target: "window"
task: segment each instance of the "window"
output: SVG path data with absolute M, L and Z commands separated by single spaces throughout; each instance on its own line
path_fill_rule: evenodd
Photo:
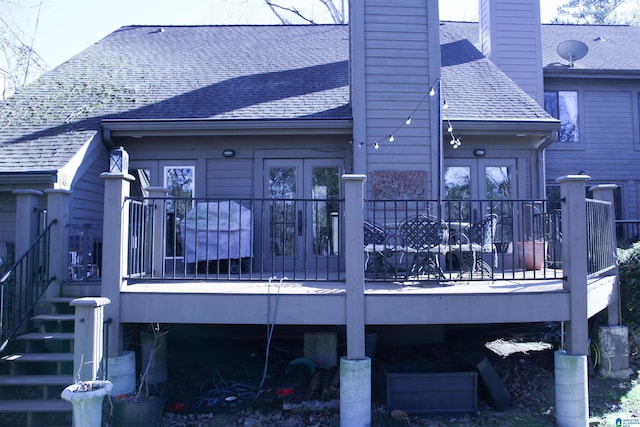
M 182 231 L 185 226 L 184 221 L 187 214 L 193 205 L 194 190 L 195 180 L 194 181 L 195 170 L 195 166 L 164 166 L 164 185 L 168 192 L 168 197 L 173 198 L 166 205 L 167 224 L 166 225 L 166 257 L 183 256 L 182 243 Z
M 554 117 L 560 120 L 561 126 L 557 141 L 562 142 L 579 142 L 578 100 L 578 96 L 577 91 L 559 91 L 555 92 L 545 92 L 544 96 L 545 104 L 545 110 Z

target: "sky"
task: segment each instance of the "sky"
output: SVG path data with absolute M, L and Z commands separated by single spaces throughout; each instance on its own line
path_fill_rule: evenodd
M 3 20 L 18 24 L 26 40 L 33 40 L 35 50 L 46 62 L 49 68 L 53 68 L 122 26 L 131 25 L 208 25 L 231 24 L 278 24 L 279 22 L 264 3 L 264 0 L 6 0 L 0 2 L 0 15 Z M 440 0 L 440 19 L 445 20 L 477 20 L 477 0 Z M 304 10 L 322 20 L 325 13 L 317 0 L 296 0 L 295 4 L 300 10 Z M 547 22 L 556 15 L 557 5 L 567 0 L 541 0 L 541 12 L 542 22 Z M 337 5 L 342 0 L 336 0 Z

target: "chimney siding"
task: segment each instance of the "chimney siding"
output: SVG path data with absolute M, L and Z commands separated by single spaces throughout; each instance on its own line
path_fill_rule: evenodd
M 352 0 L 350 7 L 352 108 L 354 121 L 354 173 L 367 173 L 377 170 L 388 170 L 425 171 L 427 177 L 426 194 L 433 194 L 436 183 L 437 156 L 439 139 L 437 111 L 437 97 L 428 97 L 420 104 L 434 82 L 440 75 L 440 52 L 438 4 L 437 0 Z M 404 121 L 417 108 L 410 126 L 405 126 Z M 379 150 L 374 149 L 373 142 L 380 140 Z M 388 137 L 393 131 L 395 142 L 389 142 Z
M 480 34 L 480 45 L 483 52 L 489 58 L 526 92 L 542 106 L 544 106 L 544 95 L 542 67 L 541 21 L 540 14 L 540 0 L 479 0 Z

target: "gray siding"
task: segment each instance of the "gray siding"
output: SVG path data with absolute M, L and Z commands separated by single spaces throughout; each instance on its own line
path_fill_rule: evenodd
M 539 0 L 480 0 L 480 44 L 484 53 L 527 93 L 541 105 L 543 105 L 543 90 L 540 9 Z
M 404 0 L 392 3 L 382 0 L 365 0 L 363 10 L 355 10 L 357 15 L 351 17 L 358 21 L 351 35 L 354 46 L 363 46 L 363 50 L 352 51 L 353 55 L 363 54 L 360 58 L 351 58 L 356 68 L 361 60 L 363 70 L 353 69 L 354 96 L 359 97 L 354 104 L 354 156 L 364 158 L 364 173 L 376 170 L 425 170 L 431 179 L 435 174 L 436 156 L 438 136 L 437 125 L 437 97 L 428 97 L 421 103 L 439 74 L 440 60 L 437 4 L 436 0 Z M 403 125 L 406 119 L 417 107 L 410 126 Z M 430 181 L 427 185 L 427 195 L 434 190 Z M 395 143 L 388 142 L 388 136 L 394 133 Z M 377 151 L 373 145 L 377 140 L 381 145 Z M 357 92 L 357 87 L 363 87 L 364 93 Z
M 0 242 L 10 241 L 11 242 L 15 242 L 16 238 L 15 224 L 16 218 L 16 199 L 14 194 L 3 192 L 0 195 Z
M 620 185 L 622 189 L 622 217 L 626 219 L 640 219 L 640 207 L 638 201 L 638 189 L 640 185 L 640 175 L 638 171 L 640 164 L 640 151 L 638 145 L 638 89 L 631 84 L 621 82 L 611 83 L 607 85 L 594 81 L 582 80 L 569 85 L 551 81 L 548 85 L 549 90 L 577 90 L 579 99 L 579 113 L 580 143 L 552 143 L 546 154 L 546 167 L 548 183 L 560 175 L 574 174 L 584 170 L 592 179 L 589 185 L 608 183 Z
M 315 158 L 344 159 L 345 171 L 352 171 L 350 135 L 331 136 L 315 135 L 281 135 L 279 136 L 207 136 L 170 138 L 164 137 L 122 141 L 123 146 L 129 153 L 132 168 L 148 168 L 151 173 L 151 186 L 162 186 L 163 165 L 195 165 L 196 193 L 197 197 L 219 198 L 253 198 L 262 196 L 262 187 L 257 188 L 262 178 L 262 159 L 292 158 L 296 159 Z M 223 150 L 233 148 L 236 154 L 231 158 L 225 158 L 222 154 Z
M 106 148 L 100 147 L 100 153 L 97 153 L 83 163 L 74 180 L 71 191 L 71 205 L 70 222 L 72 225 L 95 224 L 101 224 L 103 219 L 104 211 L 104 179 L 100 178 L 100 174 L 108 170 L 108 155 Z

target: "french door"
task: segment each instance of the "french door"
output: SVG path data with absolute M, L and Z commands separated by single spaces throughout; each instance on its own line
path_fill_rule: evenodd
M 478 223 L 486 214 L 493 214 L 497 216 L 497 227 L 495 232 L 494 243 L 499 244 L 513 240 L 514 230 L 514 207 L 512 202 L 517 196 L 517 188 L 514 159 L 447 159 L 444 166 L 444 180 L 445 196 L 447 200 L 445 215 L 450 221 L 459 221 L 463 223 Z
M 338 200 L 340 196 L 340 177 L 343 171 L 343 161 L 338 159 L 264 159 L 264 193 L 267 205 L 265 211 L 267 216 L 263 251 L 266 255 L 265 262 L 271 265 L 273 271 L 291 272 L 303 270 L 307 273 L 323 270 L 337 269 L 339 248 L 338 233 Z

